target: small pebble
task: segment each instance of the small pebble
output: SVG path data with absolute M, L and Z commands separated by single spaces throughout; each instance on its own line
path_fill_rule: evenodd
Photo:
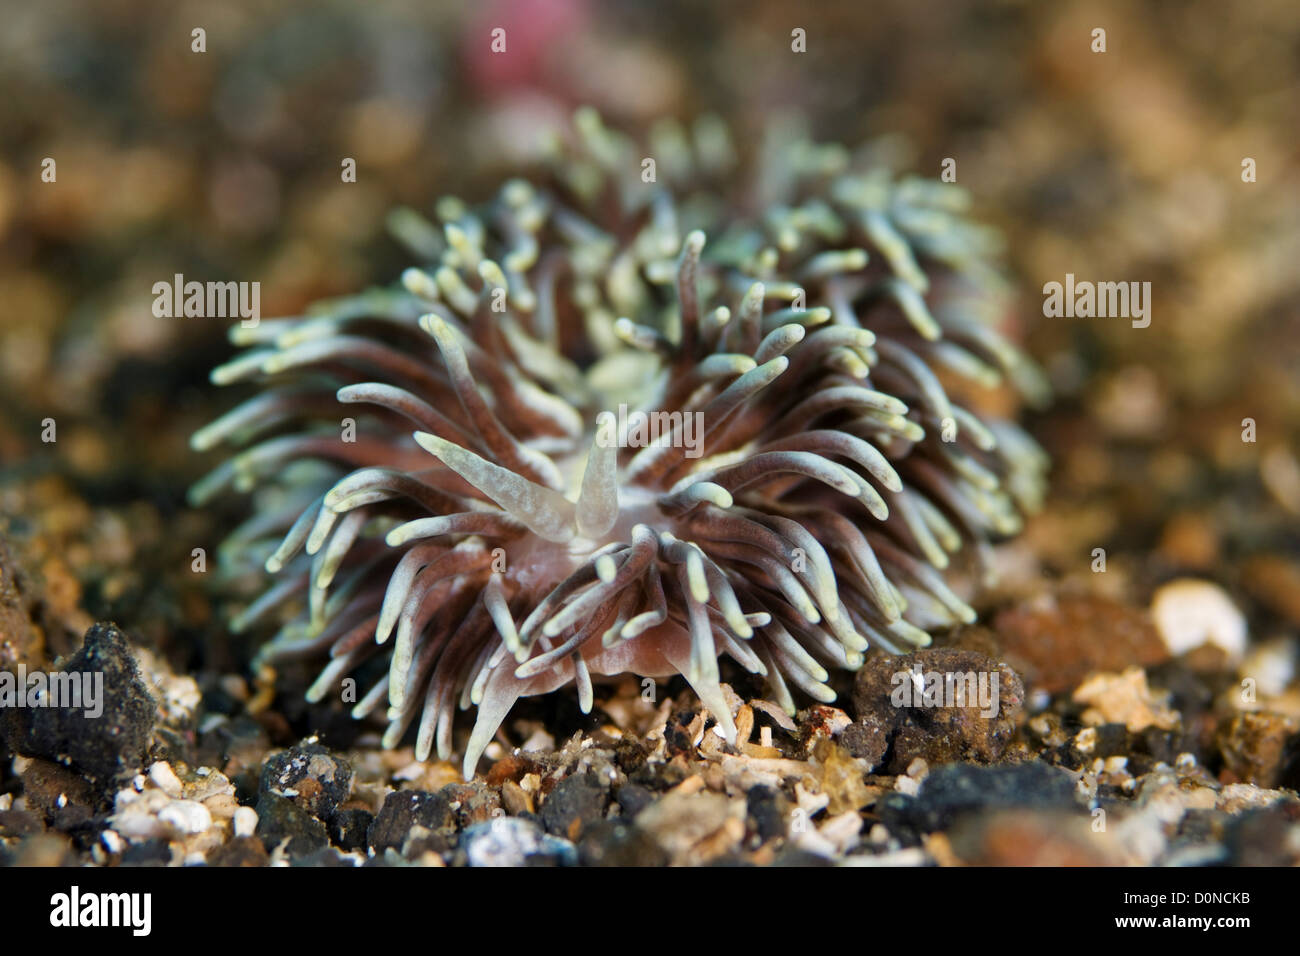
M 258 822 L 258 815 L 252 807 L 240 806 L 235 812 L 233 819 L 234 834 L 237 838 L 250 837 L 254 835 Z
M 182 800 L 175 800 L 159 812 L 158 817 L 159 821 L 172 827 L 181 834 L 202 834 L 212 826 L 212 819 L 209 810 L 203 805 L 194 801 Z
M 1178 726 L 1179 714 L 1168 706 L 1167 693 L 1153 691 L 1149 686 L 1146 673 L 1139 667 L 1128 667 L 1122 674 L 1098 672 L 1094 674 L 1074 691 L 1072 700 L 1088 706 L 1081 717 L 1089 725 L 1122 724 L 1135 733 L 1152 726 L 1168 730 Z
M 576 849 L 570 841 L 545 834 L 534 822 L 520 818 L 500 817 L 491 821 L 471 826 L 464 832 L 462 840 L 470 867 L 500 867 L 525 865 L 529 856 L 554 857 L 561 865 L 574 865 L 577 859 Z
M 1214 583 L 1193 579 L 1179 579 L 1162 586 L 1153 597 L 1151 611 L 1157 631 L 1170 652 L 1177 656 L 1209 642 L 1223 650 L 1231 661 L 1239 660 L 1246 649 L 1247 631 L 1245 619 L 1224 590 Z
M 182 783 L 171 768 L 170 764 L 165 761 L 159 761 L 151 765 L 148 772 L 148 778 L 156 786 L 173 799 L 179 799 L 183 791 Z
M 583 830 L 602 818 L 609 802 L 609 795 L 599 776 L 591 773 L 573 775 L 560 782 L 547 796 L 541 807 L 541 818 L 548 832 L 575 840 L 580 836 Z
M 1255 647 L 1244 657 L 1238 670 L 1239 676 L 1244 679 L 1249 678 L 1254 679 L 1259 694 L 1270 697 L 1281 696 L 1296 676 L 1296 650 L 1294 644 L 1285 637 L 1265 642 Z

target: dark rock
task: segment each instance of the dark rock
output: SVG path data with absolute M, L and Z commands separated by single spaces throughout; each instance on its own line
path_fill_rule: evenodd
M 329 834 L 334 845 L 345 851 L 366 850 L 369 829 L 376 817 L 368 810 L 357 808 L 348 808 L 335 811 L 329 822 Z
M 314 743 L 304 743 L 269 758 L 263 766 L 259 788 L 261 794 L 269 793 L 286 797 L 308 813 L 322 819 L 329 817 L 341 802 L 345 801 L 350 793 L 353 770 L 348 762 L 331 754 L 326 748 Z
M 642 786 L 653 792 L 662 793 L 678 785 L 694 772 L 687 760 L 676 759 L 664 764 L 652 764 L 648 763 L 629 776 L 629 781 Z
M 85 851 L 92 847 L 107 824 L 107 815 L 95 814 L 96 807 L 103 804 L 86 779 L 68 768 L 41 759 L 32 759 L 22 777 L 29 808 L 41 816 L 49 829 L 67 834 L 77 849 Z
M 455 783 L 444 786 L 440 792 L 452 806 L 456 817 L 456 825 L 462 829 L 475 824 L 488 821 L 504 812 L 499 791 L 486 785 L 481 781 L 475 781 L 467 784 Z
M 78 849 L 90 849 L 99 834 L 105 827 L 105 817 L 96 816 L 86 806 L 71 804 L 54 812 L 50 822 L 50 828 L 70 835 Z
M 595 774 L 582 774 L 568 777 L 559 783 L 547 796 L 541 808 L 541 817 L 548 832 L 574 840 L 578 839 L 585 829 L 603 818 L 609 799 L 607 788 Z
M 1252 783 L 1263 788 L 1272 788 L 1278 784 L 1290 758 L 1290 739 L 1300 725 L 1294 718 L 1280 714 L 1262 711 L 1236 714 L 1219 728 L 1215 739 L 1227 772 L 1238 780 Z
M 746 795 L 746 809 L 751 827 L 762 843 L 773 838 L 783 837 L 787 834 L 786 817 L 786 809 L 788 802 L 780 792 L 769 787 L 760 785 L 750 789 Z
M 1271 807 L 1244 812 L 1229 825 L 1225 838 L 1231 865 L 1244 866 L 1293 867 L 1300 865 L 1300 851 L 1297 847 L 1296 833 L 1300 828 L 1300 803 L 1291 800 Z
M 268 792 L 262 795 L 256 806 L 259 819 L 257 831 L 268 853 L 283 845 L 291 858 L 309 854 L 328 846 L 329 840 L 325 825 L 291 800 Z
M 629 782 L 618 788 L 615 792 L 615 797 L 620 809 L 620 816 L 633 817 L 656 799 L 656 793 L 640 783 Z
M 1000 758 L 1015 729 L 1015 719 L 1023 706 L 1024 692 L 1019 676 L 1005 664 L 973 651 L 948 648 L 933 648 L 898 657 L 875 655 L 857 672 L 852 699 L 860 728 L 852 738 L 858 756 L 884 762 L 887 773 L 903 773 L 915 758 L 923 758 L 932 766 L 958 761 L 995 762 Z M 910 683 L 900 686 L 897 675 L 906 672 L 919 672 L 923 688 Z M 922 693 L 933 687 L 939 690 L 933 702 Z M 888 749 L 881 748 L 881 739 L 888 740 Z M 987 700 L 979 700 L 981 687 Z
M 442 856 L 452 853 L 457 849 L 459 842 L 459 833 L 453 826 L 446 826 L 431 830 L 417 824 L 412 826 L 401 849 L 402 856 L 406 859 L 413 861 L 427 853 L 431 853 Z
M 142 842 L 128 845 L 121 854 L 120 865 L 125 866 L 158 867 L 168 866 L 172 859 L 172 852 L 169 842 L 161 837 Z
M 1129 734 L 1126 726 L 1118 723 L 1108 723 L 1097 727 L 1096 743 L 1094 751 L 1095 756 L 1104 758 L 1114 756 L 1126 756 L 1130 753 Z
M 646 763 L 648 756 L 648 749 L 632 734 L 623 734 L 615 748 L 615 760 L 620 770 L 629 775 L 641 769 Z
M 45 828 L 43 821 L 39 815 L 30 811 L 16 810 L 0 811 L 0 838 L 22 837 L 44 832 Z
M 201 684 L 202 698 L 202 713 L 204 717 L 214 714 L 221 714 L 232 718 L 241 713 L 245 706 L 245 700 L 231 694 L 221 681 L 216 679 L 217 675 L 208 674 Z
M 872 767 L 880 766 L 889 745 L 889 731 L 892 727 L 892 722 L 888 724 L 873 716 L 856 722 L 844 730 L 839 740 L 852 757 L 866 759 Z
M 53 827 L 57 818 L 63 818 L 67 824 L 56 829 L 65 829 L 90 817 L 97 800 L 90 783 L 83 777 L 66 767 L 41 759 L 32 759 L 22 776 L 24 791 L 27 798 L 28 809 L 40 815 L 46 824 Z
M 1230 668 L 1224 667 L 1217 673 L 1199 672 L 1189 666 L 1188 654 L 1159 666 L 1147 668 L 1150 686 L 1161 688 L 1170 694 L 1170 705 L 1183 715 L 1185 725 L 1190 725 L 1195 717 L 1212 709 L 1215 698 L 1235 680 Z M 1211 645 L 1207 646 L 1214 650 L 1221 650 Z
M 883 821 L 892 830 L 896 824 L 927 833 L 947 828 L 958 818 L 973 811 L 990 811 L 1007 809 L 1078 810 L 1074 780 L 1066 772 L 1038 762 L 984 767 L 967 764 L 947 765 L 934 770 L 924 779 L 916 797 L 909 797 L 896 793 L 886 795 L 877 806 Z
M 1150 759 L 1135 761 L 1130 754 L 1130 770 L 1137 775 L 1152 768 L 1156 762 L 1160 762 L 1173 766 L 1181 753 L 1188 752 L 1196 753 L 1196 742 L 1190 735 L 1177 731 L 1167 731 L 1152 726 L 1132 735 L 1132 754 Z
M 369 844 L 377 854 L 382 854 L 385 849 L 401 850 L 412 827 L 417 825 L 429 830 L 435 830 L 452 825 L 454 817 L 447 798 L 440 793 L 411 790 L 388 793 L 379 813 L 371 825 L 368 836 Z
M 226 867 L 261 867 L 269 865 L 269 856 L 262 841 L 255 837 L 238 837 L 212 852 L 208 859 L 209 866 Z
M 1078 750 L 1073 739 L 1057 748 L 1043 752 L 1042 759 L 1053 765 L 1076 772 L 1081 770 L 1095 759 L 1095 755 L 1091 753 L 1086 754 Z
M 86 708 L 25 707 L 0 711 L 10 749 L 27 756 L 40 757 L 73 767 L 105 791 L 116 781 L 136 773 L 144 763 L 155 720 L 156 704 L 141 679 L 125 635 L 113 624 L 99 623 L 88 629 L 83 647 L 63 663 L 62 674 L 88 674 L 96 687 L 102 673 L 102 714 L 88 717 Z
M 1153 771 L 1155 768 L 1157 761 L 1148 754 L 1135 753 L 1129 755 L 1127 766 L 1127 771 L 1135 777 L 1139 778 Z
M 578 845 L 578 861 L 585 866 L 623 866 L 660 867 L 668 865 L 669 857 L 654 839 L 633 825 L 622 820 L 600 820 L 585 830 Z

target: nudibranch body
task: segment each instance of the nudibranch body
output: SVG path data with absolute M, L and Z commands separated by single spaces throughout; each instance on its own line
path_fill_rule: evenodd
M 1041 498 L 1046 457 L 1015 424 L 978 411 L 971 395 L 1006 382 L 1035 399 L 1043 390 L 1034 368 L 998 330 L 1006 299 L 993 264 L 997 236 L 965 219 L 966 194 L 954 185 L 897 177 L 838 148 L 778 137 L 761 152 L 753 190 L 739 187 L 733 148 L 720 123 L 658 127 L 644 151 L 584 110 L 557 146 L 554 181 L 544 189 L 513 179 L 481 207 L 446 198 L 437 205 L 438 226 L 407 210 L 391 226 L 422 261 L 396 287 L 322 304 L 308 314 L 231 331 L 245 351 L 212 373 L 217 384 L 256 383 L 260 392 L 194 436 L 197 450 L 228 443 L 239 450 L 193 489 L 198 504 L 230 489 L 252 494 L 254 513 L 222 546 L 222 574 L 271 580 L 232 625 L 276 630 L 261 658 L 317 657 L 326 662 L 308 696 L 320 700 L 352 675 L 372 675 L 352 709 L 359 718 L 386 706 L 386 745 L 396 745 L 416 723 L 416 757 L 450 757 L 455 710 L 478 708 L 463 760 L 467 778 L 516 700 L 574 684 L 583 709 L 594 705 L 593 675 L 684 676 L 730 741 L 736 732 L 720 679 L 721 655 L 766 678 L 772 699 L 793 713 L 796 693 L 830 702 L 827 667 L 856 668 L 870 645 L 897 652 L 929 643 L 929 630 L 975 619 L 956 586 L 958 565 L 986 568 L 990 541 L 1014 533 Z

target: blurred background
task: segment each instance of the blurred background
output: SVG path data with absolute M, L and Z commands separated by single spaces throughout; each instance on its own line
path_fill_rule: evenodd
M 398 204 L 425 210 L 443 193 L 478 199 L 537 152 L 542 131 L 586 103 L 634 133 L 661 117 L 716 112 L 732 124 L 743 147 L 776 115 L 795 115 L 819 138 L 850 143 L 894 133 L 909 143 L 915 171 L 934 176 L 950 156 L 979 216 L 1007 232 L 1007 271 L 1020 291 L 1019 330 L 1055 385 L 1056 404 L 1029 424 L 1056 460 L 1050 505 L 1009 553 L 1029 582 L 1080 582 L 1144 604 L 1155 584 L 1183 573 L 1218 580 L 1245 606 L 1257 634 L 1294 634 L 1300 620 L 1300 65 L 1300 4 L 1279 0 L 1227 5 L 1215 2 L 839 0 L 798 9 L 783 0 L 699 4 L 675 0 L 491 0 L 487 3 L 113 0 L 2 0 L 0 12 L 0 497 L 4 538 L 28 576 L 24 590 L 49 654 L 69 649 L 92 619 L 113 619 L 183 668 L 241 669 L 189 554 L 197 545 L 213 550 L 231 516 L 187 509 L 183 490 L 214 463 L 188 451 L 188 435 L 235 400 L 207 383 L 208 370 L 230 352 L 222 320 L 153 317 L 151 285 L 172 276 L 260 281 L 262 315 L 291 314 L 317 298 L 393 281 L 408 260 L 384 229 L 384 215 Z M 1134 330 L 1126 320 L 1043 318 L 1041 286 L 1069 272 L 1081 279 L 1152 282 L 1151 327 Z M 509 56 L 488 53 L 492 28 L 506 28 Z M 1108 575 L 1088 574 L 1094 547 L 1108 549 Z M 341 157 L 357 159 L 357 183 L 340 183 Z M 57 160 L 57 182 L 41 182 L 43 158 Z M 806 30 L 807 53 L 791 52 L 793 29 Z M 57 422 L 57 443 L 40 441 L 45 418 Z M 1255 160 L 1258 182 L 1242 182 L 1243 158 Z M 1242 442 L 1242 419 L 1255 420 L 1257 442 Z M 206 52 L 192 52 L 192 30 L 206 30 Z M 1091 52 L 1096 28 L 1106 30 L 1106 53 Z

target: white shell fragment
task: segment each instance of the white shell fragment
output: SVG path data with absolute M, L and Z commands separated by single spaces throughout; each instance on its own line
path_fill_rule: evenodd
M 1210 582 L 1193 579 L 1178 579 L 1161 587 L 1153 597 L 1151 611 L 1157 631 L 1169 650 L 1176 656 L 1208 643 L 1220 647 L 1234 663 L 1241 658 L 1247 644 L 1247 630 L 1245 618 L 1222 588 Z
M 233 828 L 235 837 L 251 837 L 255 833 L 259 820 L 257 813 L 252 807 L 240 806 L 235 812 L 233 818 Z
M 181 834 L 198 834 L 207 831 L 212 825 L 212 817 L 207 807 L 194 801 L 182 800 L 175 800 L 158 812 L 158 820 Z

